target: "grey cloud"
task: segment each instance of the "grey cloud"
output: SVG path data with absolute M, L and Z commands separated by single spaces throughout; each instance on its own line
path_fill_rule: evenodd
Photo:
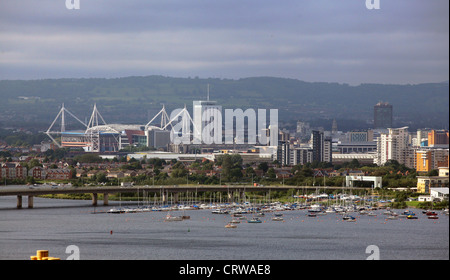
M 234 78 L 265 75 L 295 78 L 311 81 L 327 81 L 355 83 L 365 82 L 408 83 L 430 82 L 448 80 L 448 0 L 381 0 L 381 10 L 366 10 L 364 0 L 329 1 L 325 0 L 239 0 L 156 0 L 148 1 L 128 0 L 81 0 L 81 9 L 76 11 L 65 9 L 64 0 L 19 1 L 1 0 L 0 5 L 0 78 L 85 77 L 91 76 L 100 77 L 158 74 L 176 76 L 193 76 Z

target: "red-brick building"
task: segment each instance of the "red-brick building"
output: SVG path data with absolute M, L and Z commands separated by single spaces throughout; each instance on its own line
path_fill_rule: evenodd
M 0 180 L 9 179 L 26 179 L 27 175 L 27 168 L 22 166 L 20 163 L 4 163 L 0 165 Z

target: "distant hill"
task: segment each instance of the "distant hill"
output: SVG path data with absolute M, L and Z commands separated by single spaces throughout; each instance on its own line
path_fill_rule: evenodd
M 0 80 L 0 127 L 34 127 L 45 130 L 56 116 L 62 103 L 82 120 L 89 116 L 95 102 L 108 123 L 133 123 L 144 124 L 161 109 L 161 104 L 165 104 L 168 112 L 176 108 L 182 108 L 185 104 L 191 112 L 193 100 L 202 100 L 206 98 L 207 84 L 210 84 L 210 92 L 211 100 L 216 100 L 225 108 L 278 108 L 280 121 L 292 124 L 299 120 L 309 121 L 319 123 L 323 122 L 331 127 L 331 119 L 338 119 L 339 128 L 348 129 L 370 127 L 373 120 L 373 106 L 381 100 L 393 104 L 395 126 L 409 125 L 413 129 L 426 127 L 449 128 L 449 82 L 411 85 L 362 84 L 358 86 L 352 86 L 345 84 L 317 82 L 306 82 L 294 79 L 267 77 L 244 78 L 236 80 L 224 79 L 177 78 L 158 76 L 141 77 L 73 79 L 13 80 Z

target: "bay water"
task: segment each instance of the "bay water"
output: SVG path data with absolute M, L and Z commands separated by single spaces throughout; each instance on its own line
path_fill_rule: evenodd
M 151 212 L 116 214 L 102 213 L 119 204 L 110 200 L 110 206 L 93 207 L 90 201 L 49 199 L 34 197 L 34 209 L 15 209 L 16 197 L 0 197 L 0 259 L 29 260 L 31 256 L 36 254 L 36 250 L 49 250 L 49 256 L 65 259 L 72 257 L 74 252 L 69 246 L 76 245 L 81 260 L 365 260 L 375 253 L 367 248 L 376 248 L 380 260 L 449 260 L 449 217 L 440 212 L 438 220 L 430 220 L 418 209 L 413 210 L 419 218 L 415 220 L 400 218 L 396 220 L 388 220 L 381 210 L 376 211 L 377 217 L 355 214 L 356 222 L 342 221 L 342 215 L 333 213 L 315 217 L 307 217 L 307 210 L 284 211 L 284 221 L 272 221 L 273 213 L 267 213 L 265 217 L 261 217 L 262 223 L 256 224 L 248 223 L 244 219 L 233 229 L 223 227 L 232 220 L 230 215 L 212 214 L 210 210 L 172 211 L 173 215 L 189 215 L 191 219 L 175 222 L 164 222 L 167 212 Z M 121 202 L 122 206 L 127 202 Z

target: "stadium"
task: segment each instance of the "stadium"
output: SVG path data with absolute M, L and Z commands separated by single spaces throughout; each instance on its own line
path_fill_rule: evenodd
M 164 107 L 161 110 L 150 122 L 145 125 L 121 124 L 107 124 L 99 112 L 95 103 L 88 125 L 86 124 L 65 108 L 64 103 L 58 114 L 46 133 L 59 148 L 72 147 L 81 148 L 88 152 L 98 152 L 102 153 L 109 152 L 116 152 L 128 146 L 145 146 L 157 149 L 166 148 L 170 141 L 170 130 L 166 129 L 170 124 L 169 119 Z M 66 130 L 66 117 L 71 116 L 85 127 L 85 130 Z M 150 125 L 157 117 L 161 118 L 160 126 Z M 60 129 L 56 131 L 54 128 L 58 120 L 60 120 Z

